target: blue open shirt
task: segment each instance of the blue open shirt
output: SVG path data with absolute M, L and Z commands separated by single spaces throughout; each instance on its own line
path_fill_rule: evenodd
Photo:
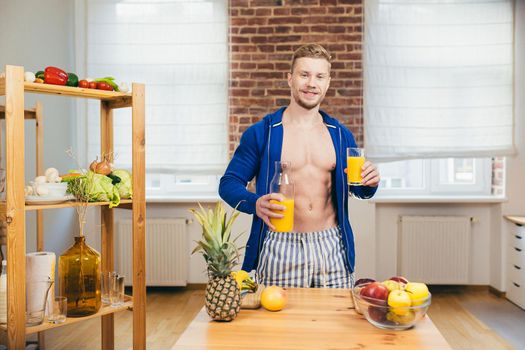
M 257 267 L 260 251 L 268 229 L 267 225 L 256 215 L 256 202 L 259 197 L 269 193 L 269 186 L 274 174 L 274 162 L 281 160 L 283 137 L 282 117 L 286 107 L 283 107 L 254 124 L 243 133 L 240 143 L 220 181 L 219 194 L 232 208 L 238 206 L 238 210 L 253 215 L 252 227 L 246 247 L 246 251 L 242 269 L 246 271 L 251 271 Z M 348 215 L 348 188 L 347 177 L 343 170 L 347 167 L 346 152 L 346 147 L 357 147 L 352 133 L 335 119 L 320 110 L 324 122 L 330 134 L 336 154 L 336 167 L 333 173 L 333 185 L 332 192 L 336 199 L 337 222 L 341 229 L 343 242 L 347 255 L 347 261 L 350 272 L 354 272 L 355 258 L 354 238 Z M 378 187 L 358 186 L 352 188 L 353 193 L 360 198 L 371 198 L 375 193 Z M 256 176 L 256 193 L 249 192 L 245 186 Z

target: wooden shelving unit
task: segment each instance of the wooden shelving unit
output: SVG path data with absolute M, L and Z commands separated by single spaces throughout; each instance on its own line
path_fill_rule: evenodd
M 124 303 L 122 305 L 116 306 L 103 305 L 97 313 L 95 314 L 83 317 L 75 318 L 70 317 L 66 319 L 64 323 L 60 324 L 56 324 L 48 323 L 46 318 L 41 325 L 35 326 L 26 327 L 26 335 L 36 333 L 43 332 L 47 330 L 72 324 L 84 321 L 85 320 L 103 316 L 126 310 L 132 310 L 133 306 L 132 297 L 127 295 L 126 295 L 124 299 Z M 5 331 L 7 330 L 7 326 L 1 324 L 0 328 Z
M 43 108 L 41 102 L 37 102 L 34 108 L 28 108 L 24 110 L 24 120 L 35 120 L 36 155 L 36 172 L 38 176 L 44 173 L 43 158 Z M 42 210 L 37 210 L 37 251 L 44 251 L 43 225 L 43 214 Z M 0 105 L 0 119 L 5 121 L 5 106 Z M 0 202 L 0 213 L 5 213 L 5 202 Z
M 7 277 L 8 306 L 7 343 L 8 349 L 24 349 L 26 334 L 35 333 L 97 317 L 101 317 L 102 349 L 114 349 L 114 312 L 131 309 L 133 313 L 133 349 L 142 349 L 146 348 L 145 309 L 146 302 L 145 271 L 145 124 L 144 84 L 132 83 L 132 93 L 122 93 L 24 82 L 24 67 L 7 65 L 5 69 L 5 78 L 0 78 L 0 95 L 5 95 L 6 105 L 2 111 L 5 116 L 6 154 L 6 197 L 4 202 L 0 202 L 0 220 L 7 222 Z M 123 200 L 117 208 L 132 209 L 133 222 L 133 295 L 124 305 L 117 307 L 103 307 L 96 315 L 80 318 L 68 318 L 65 323 L 56 325 L 46 323 L 33 327 L 25 327 L 26 294 L 25 285 L 26 276 L 25 263 L 26 248 L 25 211 L 55 209 L 73 207 L 78 203 L 68 202 L 51 205 L 25 205 L 24 188 L 25 177 L 24 162 L 24 118 L 32 113 L 24 110 L 24 93 L 48 94 L 95 99 L 100 100 L 101 154 L 113 153 L 113 109 L 131 107 L 132 121 L 132 168 L 133 200 Z M 101 214 L 101 253 L 103 270 L 114 270 L 114 211 L 108 207 L 108 203 L 89 203 L 100 208 Z
M 49 209 L 54 209 L 70 207 L 74 207 L 80 204 L 72 200 L 64 203 L 44 205 L 46 204 L 34 205 L 26 205 L 25 208 L 26 211 L 34 210 Z M 130 200 L 124 199 L 126 200 L 121 200 L 119 206 L 116 208 L 125 209 L 131 209 L 134 200 Z M 91 203 L 87 203 L 87 206 L 109 206 L 110 202 L 93 202 Z M 1 213 L 1 208 L 0 211 Z

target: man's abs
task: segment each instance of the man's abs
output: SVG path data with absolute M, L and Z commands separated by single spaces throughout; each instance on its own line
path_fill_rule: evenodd
M 308 131 L 285 128 L 281 159 L 292 163 L 292 178 L 295 185 L 295 199 L 294 232 L 310 232 L 323 230 L 333 227 L 337 224 L 335 211 L 332 196 L 332 174 L 336 165 L 335 151 L 328 131 L 322 123 L 319 127 Z

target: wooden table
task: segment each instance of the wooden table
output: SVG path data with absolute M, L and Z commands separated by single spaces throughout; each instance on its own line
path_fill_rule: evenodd
M 329 349 L 333 350 L 338 349 L 436 349 L 443 350 L 451 348 L 427 315 L 413 329 L 402 331 L 394 331 L 378 329 L 369 323 L 360 315 L 355 312 L 349 290 L 337 289 L 288 289 L 288 306 L 280 312 L 269 312 L 262 308 L 255 310 L 242 309 L 235 321 L 227 323 L 211 321 L 203 308 L 181 336 L 172 349 Z

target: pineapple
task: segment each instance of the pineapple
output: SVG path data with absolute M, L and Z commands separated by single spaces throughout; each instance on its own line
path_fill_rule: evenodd
M 221 321 L 231 321 L 235 319 L 240 309 L 241 302 L 240 297 L 240 290 L 235 279 L 231 274 L 233 267 L 237 264 L 239 257 L 239 253 L 235 242 L 238 237 L 233 239 L 231 233 L 232 224 L 240 213 L 236 211 L 228 219 L 224 208 L 219 201 L 214 210 L 209 209 L 207 212 L 199 203 L 200 210 L 190 209 L 197 221 L 201 224 L 203 231 L 201 240 L 196 242 L 197 246 L 192 253 L 198 252 L 202 253 L 207 264 L 209 280 L 207 286 L 205 296 L 205 304 L 208 315 L 214 320 Z

